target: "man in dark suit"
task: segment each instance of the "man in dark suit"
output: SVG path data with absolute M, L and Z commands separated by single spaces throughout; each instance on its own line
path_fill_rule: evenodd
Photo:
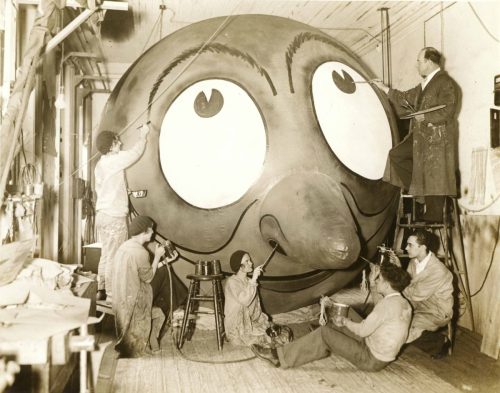
M 426 209 L 423 218 L 427 221 L 440 221 L 442 217 L 442 207 L 445 196 L 457 196 L 456 172 L 458 167 L 456 156 L 456 148 L 458 136 L 457 114 L 459 107 L 459 89 L 455 81 L 440 67 L 442 56 L 435 48 L 427 47 L 421 50 L 417 59 L 417 69 L 423 80 L 419 85 L 407 91 L 395 90 L 378 81 L 372 83 L 387 94 L 399 117 L 411 115 L 409 133 L 402 142 L 394 147 L 389 153 L 384 176 L 384 180 L 415 196 L 425 197 Z M 432 109 L 444 105 L 441 109 Z

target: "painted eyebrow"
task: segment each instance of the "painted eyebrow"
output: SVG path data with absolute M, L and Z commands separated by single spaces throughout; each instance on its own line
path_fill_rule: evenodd
M 205 52 L 209 52 L 217 54 L 224 53 L 242 60 L 248 64 L 254 69 L 263 77 L 265 78 L 269 85 L 274 96 L 276 96 L 277 92 L 269 74 L 264 67 L 260 66 L 254 58 L 248 54 L 241 51 L 235 48 L 218 43 L 209 43 L 207 45 L 189 49 L 185 51 L 165 67 L 160 75 L 159 75 L 150 92 L 148 103 L 148 114 L 150 113 L 152 104 L 155 96 L 164 78 L 176 67 L 191 57 Z
M 340 44 L 332 39 L 329 39 L 328 37 L 316 33 L 304 32 L 304 33 L 297 34 L 289 45 L 287 50 L 285 54 L 285 58 L 288 75 L 290 90 L 291 93 L 295 93 L 293 84 L 292 69 L 293 58 L 294 56 L 302 45 L 303 44 L 308 41 L 318 41 L 334 47 L 341 50 L 345 52 L 345 48 Z

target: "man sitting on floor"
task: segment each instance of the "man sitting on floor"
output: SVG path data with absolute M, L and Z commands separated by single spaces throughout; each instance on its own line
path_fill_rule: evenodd
M 381 266 L 379 276 L 375 279 L 376 289 L 383 297 L 366 319 L 358 323 L 344 317 L 338 317 L 334 322 L 337 326 L 323 326 L 291 343 L 285 345 L 276 349 L 267 349 L 255 344 L 251 346 L 252 351 L 260 358 L 269 362 L 276 367 L 288 368 L 302 365 L 309 362 L 327 357 L 331 353 L 342 356 L 361 370 L 370 371 L 378 371 L 382 369 L 395 359 L 406 340 L 411 319 L 411 307 L 407 300 L 403 298 L 400 292 L 410 283 L 410 275 L 401 268 L 391 263 L 385 263 Z

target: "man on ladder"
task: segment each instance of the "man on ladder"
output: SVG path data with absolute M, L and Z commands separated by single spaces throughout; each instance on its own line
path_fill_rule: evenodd
M 450 281 L 450 291 L 452 291 L 452 276 L 446 267 L 455 272 L 460 292 L 464 296 L 473 331 L 474 325 L 463 242 L 459 219 L 458 204 L 456 200 L 458 161 L 456 157 L 458 134 L 457 116 L 460 105 L 460 91 L 456 83 L 440 66 L 442 59 L 441 53 L 432 47 L 425 47 L 419 53 L 417 59 L 417 68 L 423 82 L 408 91 L 401 91 L 390 88 L 379 81 L 371 82 L 387 94 L 397 113 L 402 119 L 410 119 L 409 134 L 389 152 L 383 179 L 401 189 L 402 193 L 398 211 L 393 247 L 398 251 L 402 241 L 401 232 L 402 228 L 413 229 L 428 229 L 437 230 L 440 234 L 444 256 L 443 277 Z M 451 241 L 451 226 L 455 226 L 460 244 L 461 257 L 456 259 Z M 404 214 L 403 198 L 412 198 L 412 212 L 407 224 L 401 223 L 401 218 Z M 411 277 L 415 278 L 425 273 L 427 263 L 417 262 L 410 262 L 409 269 L 415 269 Z M 409 236 L 407 250 L 410 255 L 409 248 L 413 247 L 412 242 L 425 249 L 424 260 L 429 253 L 428 246 L 414 236 Z M 448 322 L 448 338 L 452 340 L 451 313 L 437 324 L 444 327 Z M 425 202 L 424 214 L 420 214 L 414 202 Z M 451 221 L 449 207 L 453 208 L 454 222 Z M 407 255 L 420 261 L 418 256 Z
M 411 119 L 409 133 L 404 140 L 390 151 L 384 176 L 384 180 L 400 188 L 414 196 L 425 198 L 425 213 L 421 218 L 427 221 L 441 221 L 444 197 L 457 195 L 456 174 L 457 168 L 456 149 L 458 129 L 456 118 L 459 106 L 459 89 L 454 80 L 444 71 L 440 67 L 442 56 L 435 48 L 428 47 L 421 50 L 417 59 L 418 72 L 423 79 L 416 87 L 404 92 L 390 88 L 379 81 L 372 81 L 376 86 L 387 94 L 399 117 Z

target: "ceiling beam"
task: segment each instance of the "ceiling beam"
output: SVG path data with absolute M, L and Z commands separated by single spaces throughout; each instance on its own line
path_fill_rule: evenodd
M 126 7 L 120 9 L 127 10 L 128 8 L 128 3 L 120 3 L 112 1 L 104 1 L 103 3 L 95 8 L 89 9 L 85 9 L 73 20 L 69 23 L 55 36 L 48 42 L 44 53 L 47 53 L 53 49 L 69 35 L 75 30 L 97 11 L 102 10 L 105 5 L 109 7 L 111 5 L 125 4 Z M 66 3 L 68 7 L 72 1 L 70 0 Z M 119 10 L 118 8 L 106 8 L 108 9 Z M 30 0 L 20 0 L 23 1 L 32 1 Z
M 55 36 L 48 42 L 45 50 L 45 54 L 49 52 L 53 49 L 69 35 L 75 30 L 91 16 L 99 9 L 95 8 L 93 9 L 86 9 L 83 11 L 74 19 L 69 23 Z
M 128 11 L 128 2 L 108 1 L 103 1 L 98 7 L 103 10 L 107 10 Z M 20 5 L 39 5 L 40 0 L 16 0 L 16 3 Z M 69 7 L 82 8 L 86 8 L 79 3 L 75 0 L 66 0 L 66 6 Z

